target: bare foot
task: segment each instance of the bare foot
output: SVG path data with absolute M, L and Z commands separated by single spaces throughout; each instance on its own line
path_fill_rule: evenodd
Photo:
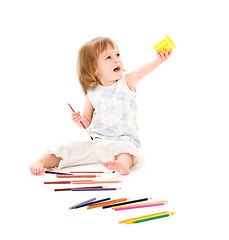
M 57 157 L 53 154 L 50 154 L 46 155 L 42 158 L 34 162 L 29 168 L 31 172 L 31 173 L 35 174 L 39 174 L 44 173 L 44 169 L 46 168 L 50 168 L 57 167 L 62 158 L 58 157 Z
M 36 174 L 40 174 L 44 173 L 44 166 L 42 162 L 41 163 L 40 159 L 36 161 L 29 167 L 29 168 L 31 172 L 31 173 Z
M 127 175 L 130 173 L 130 170 L 128 166 L 123 163 L 115 161 L 110 161 L 102 163 L 103 166 L 110 170 L 114 170 L 119 172 L 120 174 Z

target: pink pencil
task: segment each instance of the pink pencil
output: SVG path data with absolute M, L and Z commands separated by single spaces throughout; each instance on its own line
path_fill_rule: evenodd
M 73 181 L 58 181 L 48 182 L 44 182 L 44 184 L 70 184 L 74 182 L 75 183 L 89 183 L 93 181 L 94 180 L 75 180 Z
M 92 141 L 93 139 L 92 135 L 91 137 L 86 127 L 83 123 L 84 122 L 80 121 L 81 124 L 88 134 Z M 68 102 L 68 104 L 69 106 L 74 113 L 75 111 L 74 110 Z
M 115 211 L 124 210 L 132 209 L 139 208 L 150 207 L 154 206 L 158 206 L 166 204 L 168 202 L 160 202 L 162 203 L 158 203 L 146 204 L 134 206 L 125 207 L 115 208 Z

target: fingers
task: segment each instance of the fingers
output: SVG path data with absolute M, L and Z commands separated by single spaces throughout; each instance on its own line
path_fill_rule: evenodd
M 77 112 L 73 112 L 71 117 L 74 122 L 76 122 L 81 119 L 81 116 L 79 111 Z
M 162 62 L 166 61 L 171 55 L 172 53 L 172 49 L 170 49 L 169 53 L 165 48 L 163 49 L 164 53 L 163 52 L 159 50 L 157 53 L 157 54 L 161 61 Z

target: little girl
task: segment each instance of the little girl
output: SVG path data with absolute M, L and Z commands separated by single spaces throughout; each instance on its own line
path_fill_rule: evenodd
M 150 73 L 166 60 L 167 60 L 172 53 L 172 49 L 168 52 L 164 48 L 164 53 L 159 51 L 155 60 L 130 73 L 125 72 L 118 47 L 115 42 L 108 38 L 98 37 L 84 44 L 79 51 L 78 56 L 77 68 L 78 78 L 85 95 L 85 106 L 81 115 L 79 111 L 72 113 L 72 119 L 79 128 L 83 128 L 80 121 L 88 128 L 92 122 L 93 126 L 88 130 L 93 140 L 86 142 L 74 142 L 60 147 L 54 151 L 49 151 L 40 159 L 33 163 L 30 167 L 30 171 L 35 174 L 43 173 L 45 168 L 51 168 L 56 167 L 60 168 L 78 165 L 102 162 L 102 165 L 108 169 L 117 171 L 122 174 L 130 174 L 130 169 L 140 158 L 138 149 L 140 146 L 136 117 L 137 108 L 136 101 L 136 91 L 135 86 L 144 76 Z

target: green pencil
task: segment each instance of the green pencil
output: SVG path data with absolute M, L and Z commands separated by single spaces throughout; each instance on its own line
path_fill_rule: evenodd
M 170 216 L 174 214 L 174 212 L 171 212 L 167 214 L 164 214 L 152 217 L 145 218 L 143 219 L 135 220 L 134 223 L 138 223 L 147 221 L 156 219 Z

